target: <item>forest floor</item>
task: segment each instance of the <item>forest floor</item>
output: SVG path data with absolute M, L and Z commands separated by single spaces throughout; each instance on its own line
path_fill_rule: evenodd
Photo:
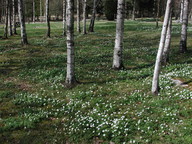
M 155 60 L 161 32 L 161 28 L 155 28 L 155 23 L 142 21 L 125 21 L 124 45 L 123 58 L 125 68 L 119 71 L 112 70 L 112 62 L 115 33 L 115 22 L 97 21 L 95 25 L 95 32 L 84 35 L 75 33 L 75 58 L 76 66 L 75 71 L 77 80 L 82 83 L 71 89 L 68 89 L 63 86 L 65 80 L 66 70 L 66 39 L 62 37 L 62 22 L 51 22 L 51 38 L 45 38 L 46 28 L 46 24 L 42 23 L 34 24 L 27 24 L 27 28 L 28 38 L 30 45 L 26 46 L 20 46 L 20 35 L 13 36 L 8 39 L 0 39 L 0 143 L 6 144 L 24 143 L 28 144 L 55 143 L 65 143 L 67 142 L 88 144 L 97 141 L 104 143 L 115 142 L 116 144 L 125 143 L 138 143 L 142 144 L 146 143 L 165 144 L 191 144 L 192 142 L 192 76 L 192 36 L 192 26 L 189 24 L 188 53 L 182 54 L 178 52 L 180 36 L 180 25 L 174 23 L 173 28 L 173 35 L 170 56 L 170 61 L 168 65 L 163 67 L 160 78 L 160 85 L 161 91 L 158 96 L 151 95 L 151 84 Z M 185 83 L 185 87 L 175 85 L 173 79 L 181 81 Z M 2 36 L 3 31 L 2 26 L 0 26 L 0 33 Z

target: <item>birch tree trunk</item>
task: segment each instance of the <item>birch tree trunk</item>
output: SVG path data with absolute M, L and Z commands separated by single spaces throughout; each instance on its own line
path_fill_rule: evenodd
M 67 69 L 66 82 L 65 80 L 66 85 L 71 87 L 72 86 L 76 83 L 75 75 L 74 68 L 75 70 L 74 54 L 74 0 L 67 0 L 67 9 L 66 14 L 67 18 L 66 16 L 67 30 Z
M 124 16 L 125 10 L 124 12 L 125 6 L 125 0 L 118 0 L 117 16 L 116 29 L 116 34 L 115 45 L 114 49 L 113 62 L 113 66 L 111 66 L 115 69 L 121 69 L 123 66 L 122 57 L 123 45 L 123 41 L 124 25 Z
M 66 0 L 63 0 L 63 36 L 66 36 Z
M 42 0 L 40 0 L 40 16 L 43 16 L 42 7 Z
M 9 1 L 8 4 L 9 2 L 8 7 L 8 22 L 9 32 L 9 36 L 12 36 L 13 35 L 12 28 L 12 18 L 11 7 L 12 9 L 11 5 L 11 1 L 10 0 L 6 0 Z
M 24 9 L 23 0 L 18 0 L 18 11 L 19 15 L 20 25 L 21 29 L 20 27 L 21 31 L 21 41 L 22 45 L 27 45 L 28 43 L 26 29 L 25 22 Z
M 188 20 L 188 12 L 189 4 L 189 0 L 184 0 L 184 6 L 183 13 L 182 26 L 181 33 L 180 48 L 180 52 L 183 53 L 187 52 L 187 34 Z
M 13 16 L 12 14 L 13 18 L 12 17 L 13 21 L 12 19 L 13 26 L 13 34 L 17 35 L 15 34 L 17 34 L 16 29 L 16 17 L 15 4 L 15 0 L 12 0 L 12 10 Z
M 135 14 L 136 4 L 136 0 L 133 0 L 133 5 L 132 16 L 132 20 L 135 20 Z
M 94 32 L 95 16 L 96 16 L 96 6 L 97 0 L 93 0 L 93 6 L 92 15 L 89 28 L 89 32 Z
M 180 23 L 182 23 L 183 19 L 184 6 L 184 0 L 181 0 L 180 9 Z
M 51 32 L 50 25 L 50 21 L 49 8 L 49 0 L 46 0 L 46 18 L 47 28 L 47 32 L 46 36 L 49 37 L 50 37 L 50 30 Z
M 166 65 L 168 63 L 169 59 L 169 55 L 171 40 L 171 36 L 172 22 L 172 12 L 170 12 L 169 24 L 168 27 L 166 36 L 165 45 L 162 58 L 162 65 Z
M 81 32 L 80 23 L 80 0 L 77 0 L 77 32 L 81 33 L 79 32 Z
M 86 15 L 88 14 L 86 14 L 87 0 L 84 0 L 83 7 L 83 34 L 87 34 L 86 27 Z
M 9 2 L 10 1 L 6 0 L 5 5 L 6 9 L 5 7 L 5 21 L 4 32 L 4 36 L 7 40 L 8 36 L 8 16 L 9 16 L 8 12 L 9 6 L 8 7 L 9 3 Z
M 35 0 L 33 0 L 33 23 L 35 23 L 35 13 L 36 15 L 35 6 Z
M 156 59 L 155 67 L 153 76 L 152 87 L 152 92 L 154 95 L 158 95 L 159 91 L 159 79 L 161 64 L 163 51 L 164 49 L 166 37 L 169 21 L 171 9 L 172 4 L 172 0 L 167 0 L 167 4 L 166 9 L 164 20 L 163 27 L 162 29 L 160 42 L 158 51 Z

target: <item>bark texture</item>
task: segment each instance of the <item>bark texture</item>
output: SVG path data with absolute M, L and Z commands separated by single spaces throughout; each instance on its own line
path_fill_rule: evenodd
M 133 5 L 132 16 L 132 20 L 135 20 L 135 16 L 136 4 L 136 0 L 133 0 Z
M 35 17 L 36 13 L 35 8 L 35 0 L 33 0 L 33 23 L 35 23 Z
M 50 33 L 51 29 L 50 26 L 50 22 L 49 9 L 49 0 L 46 0 L 46 18 L 47 28 L 47 32 L 46 36 L 49 37 L 50 37 Z
M 12 0 L 12 10 L 13 16 L 12 14 L 13 18 L 12 16 L 13 29 L 13 34 L 17 34 L 16 27 L 16 13 L 15 8 L 16 4 L 15 6 L 15 0 Z
M 84 0 L 83 7 L 83 34 L 87 34 L 86 27 L 86 15 L 88 14 L 86 14 L 87 0 Z
M 161 66 L 162 56 L 164 49 L 166 37 L 169 21 L 170 15 L 171 10 L 172 0 L 168 0 L 167 3 L 165 15 L 164 20 L 163 27 L 162 29 L 160 42 L 158 51 L 156 59 L 155 67 L 153 76 L 152 87 L 152 92 L 154 95 L 158 95 L 159 91 L 159 78 Z
M 20 23 L 21 31 L 21 41 L 22 45 L 27 45 L 28 43 L 26 29 L 25 22 L 24 9 L 23 0 L 18 0 L 18 10 Z
M 81 33 L 79 32 L 81 32 L 80 21 L 81 17 L 80 19 L 80 0 L 77 0 L 77 32 Z
M 183 53 L 187 52 L 187 34 L 188 20 L 188 12 L 189 4 L 189 0 L 184 0 L 183 16 L 182 23 L 181 35 L 180 46 L 180 52 Z
M 94 32 L 94 26 L 95 22 L 96 10 L 97 4 L 97 0 L 93 0 L 93 7 L 91 19 L 89 27 L 89 32 Z
M 67 9 L 66 13 L 67 17 L 66 16 L 67 30 L 67 71 L 66 80 L 65 82 L 67 86 L 73 86 L 76 82 L 74 68 L 75 70 L 74 54 L 74 0 L 67 0 Z
M 125 6 L 125 0 L 118 0 L 117 16 L 116 29 L 116 34 L 115 45 L 114 49 L 113 62 L 113 66 L 111 66 L 115 69 L 121 69 L 123 66 L 122 57 L 123 45 L 123 41 L 124 25 L 124 16 L 125 10 L 124 12 Z
M 172 11 L 170 14 L 169 23 L 167 31 L 165 44 L 163 52 L 162 61 L 162 65 L 166 65 L 168 63 L 169 59 L 169 54 L 171 42 L 171 36 L 172 22 Z
M 66 0 L 63 0 L 63 36 L 66 36 Z
M 9 36 L 12 36 L 13 35 L 12 28 L 12 12 L 11 8 L 12 10 L 11 0 L 7 0 L 9 4 L 8 5 L 8 22 L 9 32 Z
M 9 3 L 9 2 L 10 1 L 6 0 L 5 5 L 5 20 L 4 33 L 4 37 L 7 38 L 8 38 L 8 19 L 9 15 L 8 12 L 9 6 L 8 7 Z

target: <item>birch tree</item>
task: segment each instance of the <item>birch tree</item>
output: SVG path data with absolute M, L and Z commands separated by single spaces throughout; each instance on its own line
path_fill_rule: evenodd
M 5 21 L 4 32 L 4 36 L 7 40 L 8 36 L 8 16 L 9 16 L 8 12 L 9 6 L 8 7 L 9 3 L 9 2 L 10 1 L 6 0 L 5 5 Z
M 184 0 L 181 0 L 180 7 L 180 23 L 182 23 L 183 19 L 184 6 Z
M 36 13 L 35 8 L 35 0 L 33 0 L 33 23 L 35 23 L 35 17 Z
M 12 14 L 13 18 L 12 16 L 13 29 L 13 34 L 17 34 L 16 27 L 16 17 L 15 4 L 15 0 L 12 0 Z
M 94 28 L 95 20 L 96 12 L 97 0 L 93 0 L 93 7 L 91 19 L 89 27 L 89 32 L 94 32 Z
M 118 0 L 117 16 L 116 27 L 116 34 L 115 45 L 114 49 L 113 62 L 113 66 L 111 66 L 115 69 L 121 69 L 123 66 L 122 57 L 123 45 L 123 41 L 124 25 L 124 16 L 125 10 L 124 12 L 125 6 L 125 0 Z
M 81 32 L 80 23 L 80 0 L 77 0 L 77 32 L 81 33 L 79 32 Z
M 158 52 L 157 54 L 155 66 L 153 77 L 152 86 L 152 93 L 156 95 L 159 93 L 159 80 L 160 70 L 161 66 L 162 56 L 164 49 L 166 37 L 169 21 L 171 9 L 172 4 L 172 0 L 167 0 L 166 12 L 165 13 L 164 21 L 162 30 L 161 35 L 159 46 Z
M 132 20 L 135 20 L 135 16 L 136 4 L 136 0 L 133 0 L 133 5 L 132 16 Z
M 63 0 L 63 36 L 66 36 L 66 0 Z
M 75 77 L 75 73 L 74 68 L 75 70 L 74 52 L 74 0 L 67 0 L 67 9 L 66 14 L 67 18 L 66 16 L 67 32 L 67 67 L 66 82 L 65 80 L 66 85 L 71 87 L 72 86 L 77 82 Z
M 86 34 L 87 33 L 86 28 L 86 14 L 87 16 L 86 10 L 87 4 L 87 0 L 84 0 L 83 5 L 83 34 Z
M 185 53 L 187 50 L 187 34 L 188 20 L 188 14 L 189 0 L 184 0 L 183 14 L 182 25 L 181 34 L 180 47 L 180 51 L 181 53 Z
M 172 13 L 171 11 L 170 15 L 168 27 L 166 37 L 165 44 L 163 52 L 162 61 L 162 65 L 166 65 L 169 60 L 169 55 L 171 40 L 171 36 L 172 22 Z
M 46 0 L 46 18 L 47 28 L 47 32 L 46 36 L 49 37 L 50 37 L 50 32 L 51 30 L 50 25 L 50 21 L 49 8 L 49 0 Z
M 12 10 L 11 0 L 7 0 L 8 2 L 8 24 L 9 32 L 9 36 L 12 36 L 13 35 L 12 28 L 12 12 L 11 8 Z

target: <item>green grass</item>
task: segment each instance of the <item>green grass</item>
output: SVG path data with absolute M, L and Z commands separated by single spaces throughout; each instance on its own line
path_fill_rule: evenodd
M 93 143 L 94 139 L 98 138 L 105 143 L 112 141 L 116 143 L 160 143 L 188 144 L 192 143 L 191 132 L 192 134 L 192 106 L 191 102 L 192 96 L 192 50 L 191 36 L 188 40 L 188 46 L 189 52 L 185 54 L 178 54 L 180 26 L 174 23 L 173 30 L 173 34 L 170 57 L 170 62 L 167 66 L 162 68 L 160 80 L 161 93 L 157 96 L 151 95 L 150 91 L 155 59 L 161 32 L 161 28 L 155 29 L 155 22 L 135 21 L 125 21 L 124 47 L 123 58 L 125 69 L 118 71 L 112 69 L 112 61 L 115 33 L 115 22 L 97 21 L 95 27 L 95 32 L 84 35 L 75 33 L 75 56 L 76 66 L 75 71 L 77 80 L 82 82 L 73 89 L 68 89 L 63 86 L 65 80 L 66 70 L 66 39 L 62 37 L 62 22 L 51 22 L 51 38 L 45 38 L 46 28 L 46 24 L 42 23 L 32 24 L 27 24 L 27 32 L 30 45 L 22 47 L 20 44 L 20 39 L 19 35 L 13 36 L 6 40 L 0 38 L 0 142 L 5 143 L 64 143 L 68 141 L 75 143 Z M 173 83 L 171 79 L 179 79 L 188 84 L 188 87 L 176 87 Z M 191 25 L 189 25 L 189 35 L 192 34 L 191 29 Z M 0 25 L 0 35 L 3 31 Z

